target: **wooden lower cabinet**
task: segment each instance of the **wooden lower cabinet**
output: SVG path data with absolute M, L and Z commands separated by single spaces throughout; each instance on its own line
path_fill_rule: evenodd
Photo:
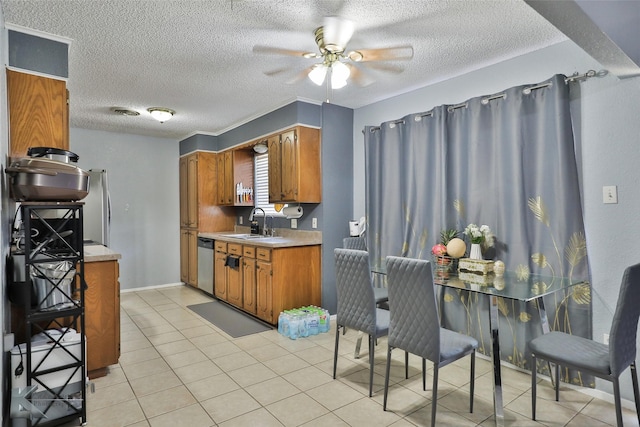
M 181 281 L 187 284 L 197 288 L 197 277 L 198 273 L 197 258 L 197 244 L 198 234 L 197 230 L 192 229 L 182 228 L 180 238 L 180 271 Z
M 255 248 L 250 246 L 244 246 L 243 251 L 243 258 L 242 262 L 243 268 L 243 310 L 254 315 L 256 314 L 256 269 Z
M 226 250 L 226 243 L 216 241 L 215 244 L 216 250 L 214 256 L 214 294 L 217 299 L 227 300 L 227 286 L 226 259 L 227 255 Z M 218 249 L 223 246 L 222 250 Z
M 117 364 L 120 356 L 120 302 L 119 265 L 117 260 L 107 261 L 85 262 L 84 267 L 84 276 L 88 287 L 85 292 L 85 322 L 87 349 L 87 369 L 89 378 L 95 378 L 106 375 L 108 366 Z
M 214 276 L 215 296 L 271 324 L 276 324 L 278 316 L 281 311 L 308 305 L 321 305 L 321 245 L 274 248 L 250 245 L 243 245 L 241 252 L 218 251 L 218 247 L 225 246 L 226 242 L 216 241 L 215 270 Z M 241 255 L 240 268 L 236 269 L 226 266 L 226 258 L 228 254 Z
M 257 309 L 256 316 L 269 323 L 274 323 L 273 304 L 272 271 L 272 266 L 271 262 L 259 261 L 257 262 L 256 281 L 256 295 Z

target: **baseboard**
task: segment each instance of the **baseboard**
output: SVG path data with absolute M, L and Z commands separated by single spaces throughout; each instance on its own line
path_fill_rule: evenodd
M 172 287 L 181 286 L 187 286 L 182 282 L 176 282 L 178 283 L 173 283 L 158 285 L 154 285 L 135 288 L 121 289 L 120 292 L 121 293 L 136 292 L 140 291 L 156 289 Z

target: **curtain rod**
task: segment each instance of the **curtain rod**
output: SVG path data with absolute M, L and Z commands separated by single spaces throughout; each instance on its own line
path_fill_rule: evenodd
M 598 72 L 594 70 L 589 70 L 581 74 L 577 72 L 565 78 L 565 83 L 581 82 L 593 77 L 602 77 L 608 74 L 607 70 L 602 70 Z M 533 86 L 523 89 L 523 93 L 527 94 L 531 93 L 531 91 L 549 86 L 551 83 L 543 83 L 538 85 Z M 481 100 L 482 104 L 486 105 L 491 101 L 495 99 L 504 98 L 506 94 L 502 93 L 496 95 L 487 97 Z M 449 106 L 447 111 L 451 112 L 459 108 L 466 107 L 467 103 L 456 104 L 458 105 Z M 433 110 L 417 115 L 416 120 L 425 116 L 430 116 L 433 114 Z M 370 127 L 370 131 L 373 132 L 380 130 L 380 126 Z M 400 119 L 392 122 L 394 124 L 404 124 L 404 120 Z M 365 131 L 363 128 L 362 132 L 364 135 Z

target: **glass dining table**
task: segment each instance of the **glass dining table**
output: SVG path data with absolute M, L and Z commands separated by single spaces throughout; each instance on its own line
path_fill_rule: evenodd
M 569 289 L 574 286 L 586 283 L 581 280 L 571 280 L 567 278 L 520 273 L 506 271 L 502 277 L 497 277 L 492 273 L 484 276 L 475 273 L 463 272 L 459 273 L 454 271 L 443 274 L 437 268 L 433 273 L 433 283 L 446 288 L 461 289 L 489 296 L 489 319 L 491 343 L 491 356 L 493 367 L 494 389 L 494 413 L 497 426 L 504 426 L 504 417 L 499 332 L 499 298 L 503 298 L 526 302 L 535 302 L 539 313 L 543 333 L 547 334 L 550 330 L 543 297 L 551 294 Z M 371 267 L 372 273 L 386 275 L 386 269 L 384 265 Z

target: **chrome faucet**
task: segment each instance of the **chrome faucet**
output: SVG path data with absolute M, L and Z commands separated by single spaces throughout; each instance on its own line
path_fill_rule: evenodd
M 254 219 L 254 215 L 258 209 L 259 210 L 262 211 L 263 217 L 263 234 L 266 234 L 266 228 L 265 230 L 266 222 L 266 215 L 265 210 L 259 207 L 256 207 L 252 209 L 252 210 L 249 217 L 249 221 L 252 222 Z

